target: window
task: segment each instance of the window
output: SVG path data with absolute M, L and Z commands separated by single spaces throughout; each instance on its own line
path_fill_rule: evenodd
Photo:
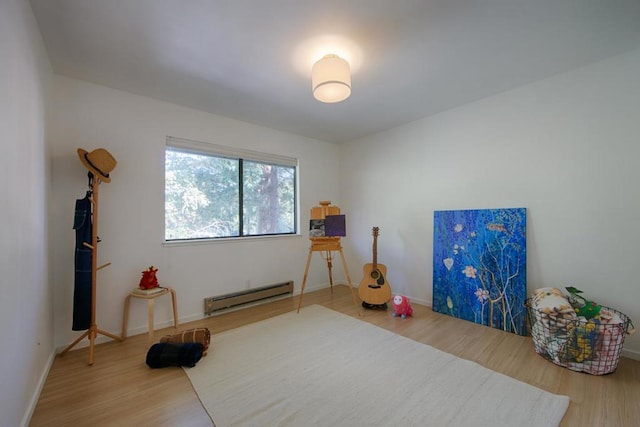
M 165 241 L 292 234 L 297 234 L 297 178 L 297 159 L 230 148 L 169 137 L 165 153 Z

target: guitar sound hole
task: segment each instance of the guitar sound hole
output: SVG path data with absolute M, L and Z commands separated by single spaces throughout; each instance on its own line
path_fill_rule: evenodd
M 371 275 L 371 278 L 375 280 L 376 278 L 377 280 L 380 275 L 378 271 L 372 271 L 370 275 Z

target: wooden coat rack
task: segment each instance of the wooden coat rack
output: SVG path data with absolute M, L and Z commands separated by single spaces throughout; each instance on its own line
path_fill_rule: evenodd
M 97 267 L 98 243 L 98 226 L 99 188 L 101 180 L 89 171 L 89 185 L 91 192 L 90 200 L 91 204 L 92 230 L 92 240 L 91 244 L 85 242 L 82 244 L 92 250 L 91 265 L 91 321 L 89 329 L 86 331 L 59 354 L 63 356 L 83 339 L 88 336 L 89 342 L 89 358 L 88 365 L 93 365 L 94 359 L 94 348 L 97 335 L 101 334 L 118 341 L 123 341 L 122 338 L 98 328 L 96 322 L 96 285 L 97 271 L 109 266 L 110 262 Z

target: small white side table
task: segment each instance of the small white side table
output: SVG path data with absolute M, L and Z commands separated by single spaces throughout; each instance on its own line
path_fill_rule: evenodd
M 169 287 L 163 287 L 163 290 L 152 294 L 142 294 L 131 291 L 125 299 L 124 306 L 124 311 L 122 335 L 122 340 L 126 339 L 128 322 L 130 301 L 132 297 L 142 299 L 146 299 L 148 304 L 148 338 L 150 342 L 153 338 L 154 328 L 154 303 L 155 299 L 162 296 L 170 293 L 171 295 L 174 321 L 174 326 L 177 330 L 178 326 L 177 303 L 175 290 Z

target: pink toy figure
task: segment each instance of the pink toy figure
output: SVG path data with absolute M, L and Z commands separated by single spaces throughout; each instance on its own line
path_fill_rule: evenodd
M 413 310 L 409 299 L 405 296 L 400 295 L 396 295 L 393 299 L 393 303 L 394 311 L 392 314 L 393 317 L 399 316 L 403 319 L 408 316 L 412 316 Z

